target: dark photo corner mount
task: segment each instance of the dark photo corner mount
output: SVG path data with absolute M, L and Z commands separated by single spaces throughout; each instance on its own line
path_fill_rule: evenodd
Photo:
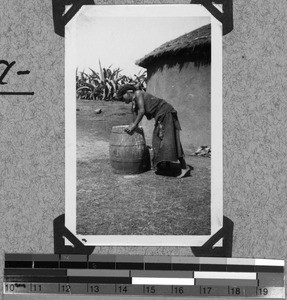
M 191 250 L 195 256 L 222 257 L 232 257 L 233 228 L 234 224 L 231 220 L 224 216 L 223 219 L 223 227 L 214 235 L 201 247 L 191 247 Z M 63 214 L 56 218 L 53 223 L 54 231 L 54 254 L 85 254 L 90 255 L 93 251 L 95 247 L 93 246 L 86 246 L 65 227 L 65 215 Z M 55 33 L 64 38 L 65 26 L 79 10 L 84 5 L 93 5 L 95 4 L 93 0 L 52 0 L 53 13 L 54 29 Z M 227 34 L 233 30 L 233 0 L 192 0 L 189 4 L 198 4 L 202 5 L 217 19 L 223 24 L 223 35 Z M 223 5 L 223 12 L 219 11 L 213 4 L 219 4 Z M 65 243 L 64 238 L 66 238 L 71 242 L 73 246 L 66 246 Z M 215 244 L 222 239 L 222 247 L 214 247 Z M 65 5 L 71 5 L 70 9 L 65 13 Z
M 222 23 L 223 27 L 223 35 L 225 35 L 229 33 L 233 30 L 233 0 L 191 0 L 190 4 L 199 4 L 204 6 L 216 19 Z M 219 4 L 223 6 L 223 12 L 219 11 L 214 5 L 215 4 Z
M 232 255 L 233 229 L 234 225 L 232 221 L 228 218 L 224 216 L 223 219 L 223 227 L 206 242 L 203 246 L 199 247 L 191 247 L 192 254 L 197 257 L 231 257 Z M 93 253 L 95 246 L 86 246 L 68 230 L 65 226 L 65 215 L 63 214 L 54 219 L 53 223 L 54 235 L 54 254 L 84 254 L 89 255 Z M 65 245 L 65 242 L 64 237 L 71 242 L 72 246 Z M 221 240 L 222 238 L 222 247 L 215 247 L 216 243 Z
M 73 233 L 65 227 L 65 215 L 63 214 L 54 219 L 53 223 L 54 243 L 54 253 L 57 254 L 84 254 L 89 255 L 93 252 L 95 247 L 93 246 L 86 246 L 76 237 L 75 237 Z M 69 246 L 65 245 L 65 237 L 72 245 L 73 246 Z
M 83 5 L 93 5 L 95 4 L 94 0 L 52 0 L 53 17 L 54 27 L 54 32 L 60 36 L 64 38 L 65 29 L 65 25 L 70 21 Z M 223 24 L 223 35 L 227 34 L 233 30 L 233 0 L 191 0 L 190 4 L 198 4 L 202 5 L 217 19 Z M 213 4 L 218 4 L 223 5 L 223 12 L 219 11 Z M 70 9 L 65 13 L 65 5 L 71 5 Z
M 233 232 L 234 224 L 230 219 L 224 216 L 223 217 L 223 227 L 208 240 L 205 244 L 200 247 L 191 247 L 191 250 L 195 257 L 232 257 Z M 220 247 L 216 247 L 215 244 L 222 239 L 222 246 Z
M 64 37 L 65 33 L 65 26 L 75 15 L 83 5 L 93 5 L 95 4 L 94 0 L 52 0 L 53 19 L 54 25 L 54 32 L 58 35 L 62 37 Z M 69 6 L 67 5 L 71 5 L 71 6 L 67 12 L 65 14 L 65 6 Z

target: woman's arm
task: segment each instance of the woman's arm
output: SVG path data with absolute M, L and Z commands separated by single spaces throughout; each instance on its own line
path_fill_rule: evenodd
M 142 119 L 145 113 L 143 96 L 143 92 L 139 91 L 136 91 L 135 94 L 135 100 L 138 108 L 137 113 L 134 117 L 134 122 L 131 124 L 129 126 L 125 131 L 129 133 L 133 131 L 138 125 Z
M 137 113 L 134 111 L 132 111 L 133 117 L 133 121 L 134 123 L 137 117 Z
M 136 118 L 133 123 L 136 128 L 142 119 L 145 113 L 144 103 L 143 96 L 143 92 L 141 91 L 136 91 L 135 94 L 135 99 L 138 109 Z

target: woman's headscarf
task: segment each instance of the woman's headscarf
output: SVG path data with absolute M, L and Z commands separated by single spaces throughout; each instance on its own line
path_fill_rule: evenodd
M 121 86 L 117 92 L 117 98 L 118 100 L 122 100 L 123 95 L 129 90 L 133 90 L 134 91 L 136 90 L 135 86 L 134 86 L 130 84 L 125 84 Z

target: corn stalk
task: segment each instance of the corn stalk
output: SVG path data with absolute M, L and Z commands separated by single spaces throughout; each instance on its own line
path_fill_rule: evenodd
M 146 71 L 140 72 L 132 78 L 121 74 L 122 70 L 118 68 L 112 70 L 110 65 L 108 68 L 102 68 L 100 61 L 99 60 L 100 73 L 96 72 L 90 68 L 91 74 L 88 74 L 83 71 L 76 73 L 76 83 L 77 99 L 97 100 L 114 101 L 117 92 L 120 86 L 127 83 L 135 85 L 137 89 L 146 90 L 146 84 L 147 80 Z

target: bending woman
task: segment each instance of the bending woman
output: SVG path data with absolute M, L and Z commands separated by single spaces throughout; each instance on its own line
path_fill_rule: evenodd
M 155 119 L 155 127 L 153 132 L 152 145 L 154 153 L 154 159 L 153 163 L 155 167 L 161 162 L 170 162 L 179 160 L 181 167 L 181 174 L 176 178 L 181 178 L 188 175 L 190 172 L 190 167 L 185 163 L 184 154 L 180 140 L 179 132 L 181 129 L 176 110 L 168 103 L 164 100 L 156 97 L 148 93 L 136 89 L 133 85 L 127 84 L 121 86 L 117 93 L 117 99 L 122 100 L 127 104 L 132 103 L 132 109 L 134 116 L 134 122 L 128 126 L 129 127 L 124 130 L 129 133 L 136 129 L 144 115 L 148 120 Z

